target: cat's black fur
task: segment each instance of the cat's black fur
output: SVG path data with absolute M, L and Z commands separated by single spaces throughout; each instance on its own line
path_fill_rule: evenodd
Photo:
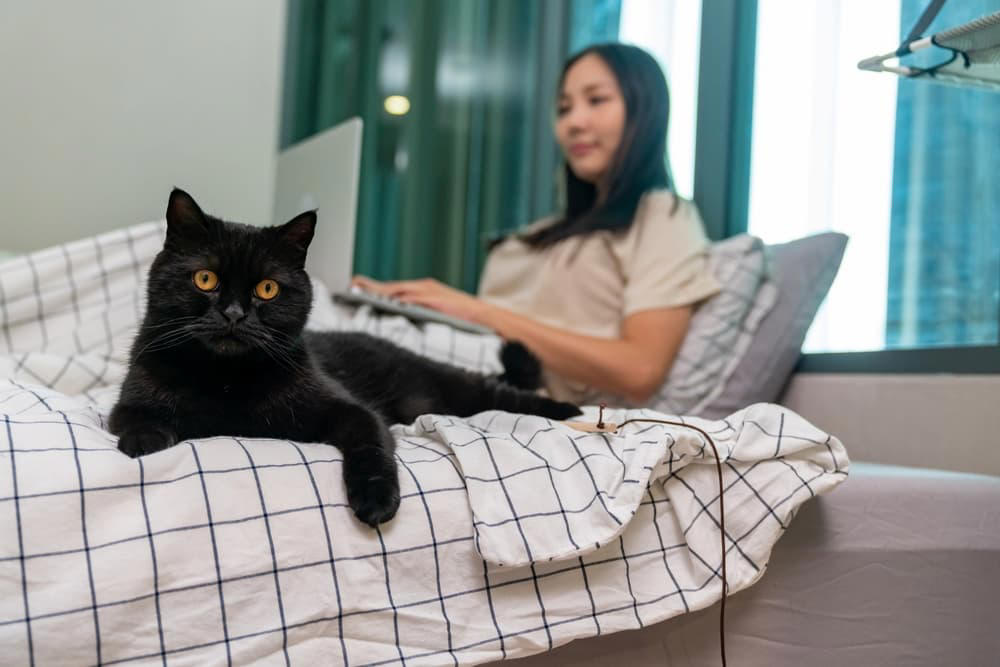
M 542 367 L 537 357 L 521 343 L 517 341 L 505 341 L 502 346 L 500 352 L 500 360 L 504 368 L 504 373 L 499 376 L 499 380 L 518 388 L 530 390 L 539 389 L 542 385 Z
M 335 445 L 344 455 L 343 472 L 349 503 L 360 520 L 372 526 L 392 518 L 399 504 L 399 487 L 388 423 L 411 423 L 420 413 L 439 413 L 466 416 L 490 409 L 533 413 L 559 420 L 578 414 L 576 407 L 513 388 L 494 379 L 432 361 L 377 338 L 357 333 L 304 332 L 312 297 L 311 285 L 303 266 L 316 221 L 315 212 L 303 213 L 280 227 L 258 228 L 223 221 L 205 214 L 187 193 L 174 189 L 168 202 L 166 242 L 149 271 L 147 311 L 132 349 L 128 373 L 110 419 L 110 430 L 119 437 L 119 450 L 133 457 L 161 450 L 187 439 L 221 435 L 278 438 Z M 203 268 L 214 272 L 220 280 L 214 290 L 204 292 L 195 285 L 192 275 Z M 263 279 L 274 279 L 281 288 L 276 298 L 267 302 L 254 294 L 254 287 Z

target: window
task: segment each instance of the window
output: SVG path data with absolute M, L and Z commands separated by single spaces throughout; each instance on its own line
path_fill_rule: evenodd
M 842 231 L 851 237 L 839 275 L 807 338 L 804 350 L 815 352 L 996 345 L 1000 320 L 1000 134 L 1000 94 L 858 71 L 856 63 L 864 57 L 889 50 L 911 28 L 926 5 L 926 0 L 832 3 L 821 0 L 794 3 L 760 0 L 758 7 L 748 228 L 771 244 L 826 230 Z M 980 0 L 945 6 L 928 31 L 928 35 L 1000 9 L 998 0 Z
M 655 3 L 644 0 L 622 0 L 621 5 L 618 37 L 620 41 L 633 44 L 646 50 L 657 59 L 667 78 L 670 94 L 670 114 L 668 130 L 668 151 L 671 174 L 676 191 L 683 197 L 691 199 L 694 192 L 694 169 L 701 15 L 701 0 L 663 0 Z

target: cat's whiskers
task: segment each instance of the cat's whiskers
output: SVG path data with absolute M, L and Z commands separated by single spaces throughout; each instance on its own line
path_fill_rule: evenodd
M 274 339 L 262 338 L 259 339 L 260 347 L 271 359 L 280 365 L 293 372 L 301 372 L 306 370 L 306 365 L 293 358 L 287 351 L 276 345 Z
M 260 348 L 270 359 L 280 366 L 293 373 L 300 371 L 301 369 L 288 360 L 281 357 L 273 352 L 275 351 L 263 346 Z
M 299 340 L 299 339 L 267 325 L 262 325 L 262 331 L 273 339 L 277 339 L 277 342 L 284 342 L 288 346 L 296 344 Z
M 293 372 L 301 372 L 306 370 L 308 365 L 294 358 L 288 349 L 300 341 L 295 338 L 272 327 L 262 324 L 258 331 L 259 335 L 258 342 L 261 348 L 274 361 L 281 364 Z
M 176 327 L 191 323 L 192 322 L 200 318 L 197 316 L 181 316 L 153 324 L 142 324 L 143 329 L 157 329 L 167 327 Z
M 190 328 L 190 325 L 184 325 L 179 328 L 164 332 L 155 337 L 134 355 L 136 360 L 143 354 L 147 352 L 158 351 L 179 345 L 194 337 L 194 334 Z
M 182 335 L 166 340 L 161 341 L 155 344 L 149 344 L 135 357 L 138 358 L 140 354 L 156 352 L 176 347 L 193 339 L 193 335 L 187 334 L 189 335 Z

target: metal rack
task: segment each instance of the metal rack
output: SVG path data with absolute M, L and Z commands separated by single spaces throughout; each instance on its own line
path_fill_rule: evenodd
M 876 72 L 889 72 L 910 78 L 924 77 L 945 83 L 963 86 L 971 86 L 1000 91 L 1000 12 L 987 15 L 965 24 L 925 37 L 919 36 L 943 4 L 943 0 L 936 0 L 927 9 L 910 34 L 895 51 L 864 59 L 857 64 L 859 69 Z M 929 67 L 915 67 L 898 64 L 886 65 L 887 61 L 930 48 L 939 48 L 946 52 L 944 61 Z

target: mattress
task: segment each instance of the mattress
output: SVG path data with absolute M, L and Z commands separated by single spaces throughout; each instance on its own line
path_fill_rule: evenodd
M 1000 634 L 995 627 L 1000 604 L 1000 477 L 994 477 L 854 462 L 850 478 L 834 493 L 806 504 L 774 549 L 767 573 L 757 585 L 728 599 L 726 611 L 726 652 L 731 664 L 756 665 L 995 665 L 1000 653 Z M 650 665 L 680 667 L 719 665 L 719 605 L 684 615 L 642 629 L 576 641 L 548 653 L 514 661 L 518 667 L 624 665 Z M 816 571 L 828 574 L 817 584 Z

